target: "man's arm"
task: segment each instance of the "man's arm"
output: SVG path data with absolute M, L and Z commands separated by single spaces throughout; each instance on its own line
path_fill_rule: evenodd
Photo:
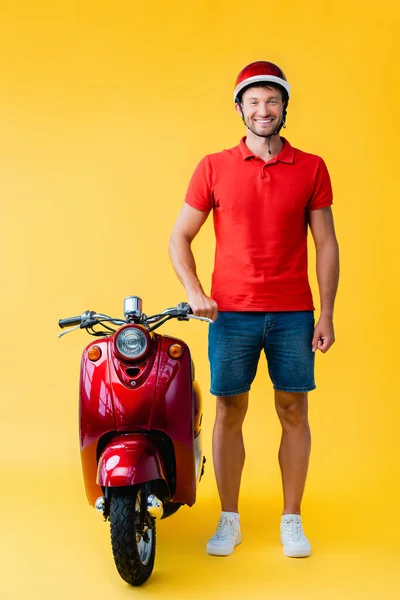
M 317 278 L 319 287 L 321 308 L 320 317 L 315 329 L 313 341 L 312 340 L 313 351 L 320 349 L 324 354 L 335 341 L 333 325 L 333 319 L 334 305 L 339 279 L 339 250 L 334 227 L 333 214 L 330 206 L 320 209 L 309 211 L 309 224 L 314 240 L 316 251 L 316 262 Z
M 192 309 L 195 315 L 208 317 L 215 321 L 218 315 L 218 308 L 216 302 L 206 295 L 197 276 L 195 260 L 191 248 L 191 243 L 208 217 L 208 212 L 202 211 L 192 207 L 185 203 L 179 214 L 170 238 L 169 251 L 172 264 L 181 282 L 184 286 L 188 295 L 188 302 Z

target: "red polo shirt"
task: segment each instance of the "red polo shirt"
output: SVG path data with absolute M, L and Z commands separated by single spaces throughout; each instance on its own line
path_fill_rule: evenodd
M 217 303 L 220 311 L 281 311 L 314 310 L 313 301 L 307 273 L 307 212 L 332 205 L 332 191 L 329 174 L 322 158 L 293 148 L 285 138 L 281 138 L 284 143 L 281 153 L 266 163 L 250 151 L 243 138 L 238 146 L 221 152 L 205 156 L 198 165 L 191 179 L 185 200 L 190 206 L 205 212 L 213 211 L 216 240 L 216 251 L 211 296 Z

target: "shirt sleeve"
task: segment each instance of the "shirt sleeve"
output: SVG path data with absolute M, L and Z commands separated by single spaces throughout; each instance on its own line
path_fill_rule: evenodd
M 318 164 L 314 180 L 313 191 L 307 206 L 308 210 L 313 210 L 323 208 L 333 204 L 333 195 L 330 177 L 325 163 L 322 158 L 319 158 Z
M 206 155 L 197 166 L 190 180 L 185 198 L 185 202 L 196 209 L 207 212 L 211 211 L 213 207 L 212 175 L 210 161 Z

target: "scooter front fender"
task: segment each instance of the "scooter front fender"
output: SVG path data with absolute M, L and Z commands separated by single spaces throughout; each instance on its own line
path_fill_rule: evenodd
M 119 436 L 112 439 L 104 449 L 100 457 L 98 465 L 97 480 L 98 485 L 104 487 L 118 487 L 135 485 L 155 480 L 162 479 L 168 484 L 164 462 L 155 442 L 150 436 L 142 434 L 129 434 Z

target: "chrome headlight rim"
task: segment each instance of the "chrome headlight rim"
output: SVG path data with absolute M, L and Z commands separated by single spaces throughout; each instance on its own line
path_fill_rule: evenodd
M 120 359 L 127 361 L 136 361 L 140 360 L 146 356 L 149 351 L 150 347 L 150 338 L 149 334 L 145 328 L 141 326 L 137 325 L 130 325 L 123 326 L 115 335 L 114 340 L 114 348 L 116 353 Z M 146 346 L 142 352 L 133 356 L 123 353 L 118 346 L 118 340 L 121 335 L 124 335 L 124 331 L 129 331 L 131 330 L 136 330 L 143 334 L 146 339 Z

